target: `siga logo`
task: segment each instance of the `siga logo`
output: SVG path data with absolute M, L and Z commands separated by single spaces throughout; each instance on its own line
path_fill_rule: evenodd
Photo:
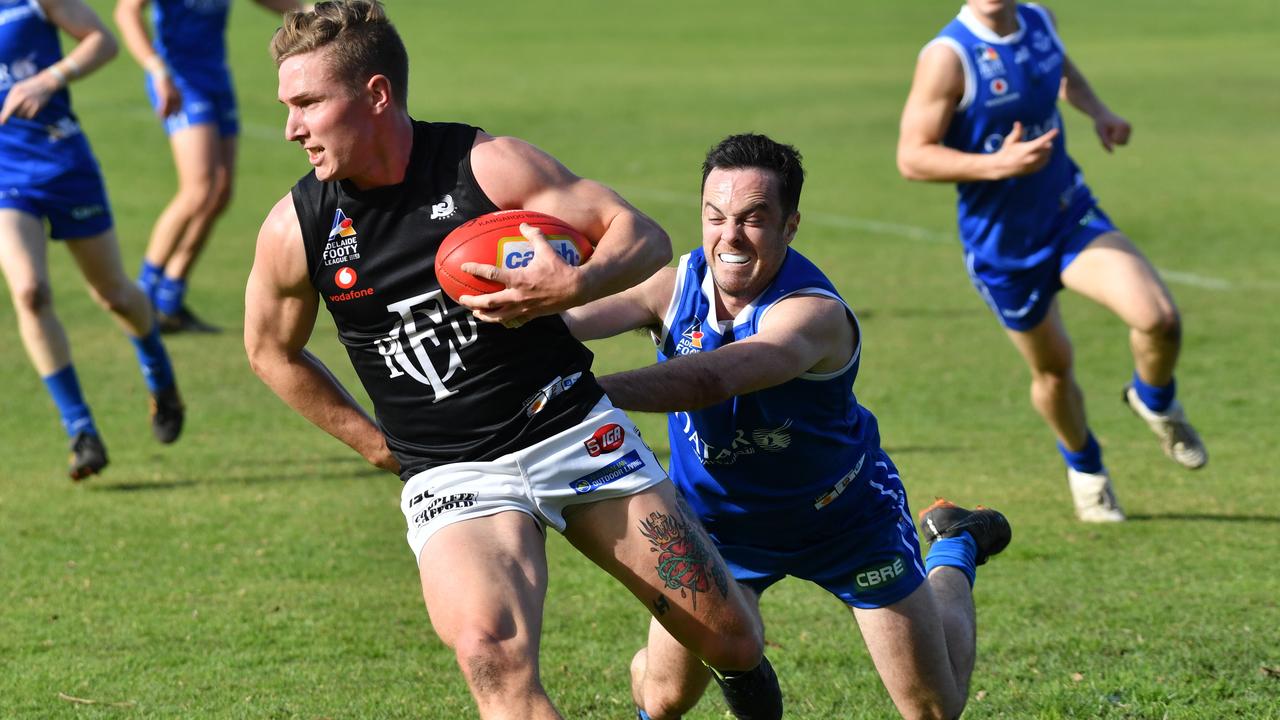
M 341 289 L 349 289 L 355 285 L 358 279 L 355 270 L 350 267 L 344 266 L 335 273 L 334 280 L 336 285 Z
M 615 423 L 611 423 L 598 428 L 590 438 L 583 442 L 589 455 L 595 457 L 615 451 L 622 447 L 625 436 L 625 431 L 621 426 Z

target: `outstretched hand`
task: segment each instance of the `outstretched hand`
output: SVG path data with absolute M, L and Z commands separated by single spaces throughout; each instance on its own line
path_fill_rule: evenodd
M 524 267 L 512 269 L 481 263 L 468 262 L 461 265 L 461 270 L 481 278 L 503 284 L 505 289 L 482 295 L 465 295 L 459 298 L 459 303 L 471 310 L 477 319 L 487 322 L 500 323 L 509 328 L 515 328 L 536 317 L 558 313 L 576 304 L 581 288 L 581 280 L 578 270 L 564 261 L 550 244 L 540 229 L 527 223 L 522 223 L 519 230 L 532 246 L 533 257 Z

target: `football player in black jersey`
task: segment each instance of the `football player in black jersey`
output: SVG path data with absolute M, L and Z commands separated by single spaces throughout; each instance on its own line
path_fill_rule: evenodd
M 279 70 L 279 98 L 288 110 L 285 137 L 302 145 L 313 168 L 270 212 L 261 229 L 246 293 L 245 344 L 253 368 L 268 386 L 307 419 L 405 481 L 401 499 L 410 545 L 418 560 L 423 596 L 435 631 L 454 653 L 483 717 L 560 718 L 539 680 L 538 649 L 547 579 L 545 531 L 549 525 L 634 594 L 674 637 L 715 670 L 733 709 L 743 718 L 780 718 L 781 702 L 776 679 L 764 656 L 760 621 L 630 420 L 611 405 L 590 372 L 591 353 L 570 335 L 558 311 L 617 292 L 649 276 L 671 258 L 670 240 L 659 226 L 600 183 L 577 177 L 549 155 L 519 139 L 493 136 L 465 124 L 416 122 L 407 112 L 407 55 L 377 0 L 319 2 L 313 11 L 287 14 L 271 45 Z M 470 270 L 505 284 L 507 289 L 455 303 L 443 294 L 433 272 L 434 253 L 447 232 L 480 214 L 517 207 L 552 214 L 584 232 L 596 245 L 591 261 L 577 268 L 563 262 L 536 228 L 521 229 L 534 259 L 517 272 L 482 264 Z M 304 351 L 322 301 L 334 318 L 341 341 L 376 409 L 371 418 L 314 356 Z

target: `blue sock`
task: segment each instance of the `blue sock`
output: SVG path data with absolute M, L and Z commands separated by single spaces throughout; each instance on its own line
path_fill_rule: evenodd
M 164 275 L 160 280 L 155 290 L 154 303 L 156 311 L 169 315 L 177 314 L 184 302 L 186 287 L 185 279 L 175 279 Z
M 1143 382 L 1135 370 L 1132 380 L 1132 386 L 1141 401 L 1149 410 L 1159 413 L 1164 413 L 1171 405 L 1176 395 L 1176 380 L 1171 379 L 1168 385 L 1161 387 L 1149 385 Z
M 637 708 L 637 720 L 651 720 L 650 716 L 642 709 Z
M 1094 474 L 1102 472 L 1103 468 L 1100 447 L 1091 431 L 1087 437 L 1085 446 L 1080 451 L 1071 451 L 1060 443 L 1057 444 L 1058 449 L 1067 465 L 1076 471 Z
M 154 323 L 152 329 L 148 335 L 139 338 L 129 337 L 134 347 L 145 380 L 149 390 L 153 393 L 173 386 L 175 382 L 171 363 L 160 337 L 158 328 Z
M 933 543 L 925 562 L 926 575 L 936 567 L 947 566 L 956 568 L 965 574 L 972 589 L 976 576 L 976 562 L 977 546 L 973 538 L 967 531 L 955 537 L 941 538 Z
M 155 265 L 144 259 L 138 277 L 137 284 L 154 304 L 156 288 L 160 282 L 162 277 L 162 269 Z
M 80 433 L 98 434 L 89 409 L 83 397 L 76 373 L 73 365 L 69 364 L 57 372 L 42 378 L 59 411 L 64 429 L 71 438 Z

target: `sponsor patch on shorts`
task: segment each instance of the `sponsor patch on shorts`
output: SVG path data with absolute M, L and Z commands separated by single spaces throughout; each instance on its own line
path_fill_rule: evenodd
M 429 500 L 426 508 L 414 515 L 412 519 L 417 528 L 421 528 L 437 516 L 445 512 L 456 510 L 476 505 L 477 493 L 458 493 L 447 495 L 435 496 L 428 492 L 423 492 L 410 501 L 410 508 L 424 500 Z
M 640 457 L 637 449 L 633 450 L 620 458 L 587 475 L 570 482 L 569 486 L 578 494 L 586 494 L 635 472 L 646 465 Z
M 890 585 L 907 575 L 907 566 L 905 560 L 899 556 L 891 561 L 878 563 L 862 568 L 855 573 L 854 580 L 857 592 L 867 592 L 876 590 Z

